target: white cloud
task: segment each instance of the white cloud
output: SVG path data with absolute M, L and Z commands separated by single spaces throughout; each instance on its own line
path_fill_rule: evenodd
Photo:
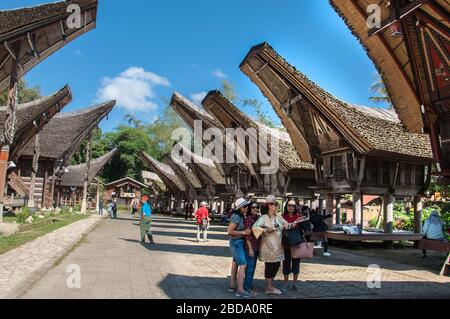
M 213 75 L 218 78 L 223 80 L 228 78 L 227 76 L 222 70 L 218 69 L 213 71 Z
M 170 86 L 169 80 L 154 73 L 146 71 L 142 68 L 134 67 L 130 67 L 115 78 L 104 77 L 102 80 L 101 86 L 97 93 L 97 101 L 102 102 L 113 99 L 117 101 L 117 106 L 132 112 L 141 111 L 153 111 L 158 108 L 157 104 L 151 100 L 156 96 L 154 88 L 158 86 Z
M 207 93 L 208 92 L 203 91 L 198 93 L 192 94 L 190 96 L 191 99 L 195 104 L 200 105 L 204 98 L 206 97 Z

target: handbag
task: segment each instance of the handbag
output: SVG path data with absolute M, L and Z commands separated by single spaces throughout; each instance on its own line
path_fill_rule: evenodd
M 283 238 L 283 245 L 287 247 L 291 247 L 296 246 L 304 242 L 303 236 L 301 234 L 300 230 L 296 228 L 295 228 L 288 230 L 284 231 Z
M 312 259 L 314 255 L 314 247 L 315 243 L 311 242 L 305 242 L 290 248 L 291 252 L 291 258 L 294 259 Z

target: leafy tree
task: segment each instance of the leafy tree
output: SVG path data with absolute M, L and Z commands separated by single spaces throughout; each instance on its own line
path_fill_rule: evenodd
M 234 84 L 228 80 L 224 80 L 222 81 L 223 93 L 224 95 L 230 102 L 235 103 L 236 103 L 238 99 L 238 95 L 235 88 Z
M 272 128 L 276 128 L 276 126 L 273 120 L 268 116 L 266 112 L 263 108 L 263 104 L 259 101 L 257 99 L 247 98 L 242 101 L 243 106 L 249 106 L 253 108 L 257 116 L 256 120 L 261 123 L 267 126 Z
M 126 120 L 130 126 L 132 125 L 136 128 L 142 125 L 142 121 L 137 119 L 134 115 L 129 114 L 124 117 L 125 122 Z
M 370 88 L 370 92 L 378 95 L 368 98 L 372 101 L 378 104 L 386 103 L 389 105 L 389 109 L 393 109 L 392 101 L 391 100 L 389 96 L 388 91 L 380 75 L 376 74 L 375 78 L 374 76 L 374 81 Z
M 36 86 L 34 87 L 29 87 L 24 79 L 20 79 L 18 83 L 18 103 L 26 103 L 38 99 L 42 97 L 40 88 Z M 0 106 L 4 106 L 7 105 L 8 98 L 7 95 L 7 91 L 6 91 L 0 94 Z

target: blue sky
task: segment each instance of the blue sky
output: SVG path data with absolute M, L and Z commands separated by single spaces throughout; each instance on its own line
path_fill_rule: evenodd
M 130 0 L 126 1 L 100 0 L 97 28 L 74 41 L 33 69 L 26 77 L 30 84 L 40 86 L 45 95 L 57 90 L 67 83 L 71 86 L 75 100 L 65 111 L 71 111 L 90 106 L 102 98 L 119 93 L 123 101 L 101 125 L 104 130 L 111 130 L 122 122 L 125 115 L 133 112 L 144 121 L 153 121 L 165 106 L 163 99 L 169 99 L 174 89 L 189 98 L 220 87 L 222 78 L 226 78 L 234 83 L 241 98 L 257 98 L 263 102 L 271 116 L 278 119 L 258 88 L 240 71 L 238 66 L 253 45 L 267 41 L 287 60 L 310 78 L 337 97 L 353 103 L 371 105 L 369 89 L 376 71 L 363 49 L 331 7 L 327 0 L 184 0 Z M 1 10 L 41 4 L 48 2 L 44 0 L 6 0 L 0 4 Z

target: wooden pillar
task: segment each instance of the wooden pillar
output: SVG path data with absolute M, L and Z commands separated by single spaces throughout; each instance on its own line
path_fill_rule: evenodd
M 30 184 L 29 195 L 28 208 L 32 208 L 33 209 L 36 207 L 34 197 L 35 193 L 35 189 L 36 175 L 38 171 L 39 167 L 40 146 L 39 139 L 39 134 L 37 134 L 35 138 L 34 154 L 32 164 L 32 170 Z
M 56 207 L 54 198 L 55 184 L 56 176 L 57 175 L 53 174 L 52 179 L 50 199 L 51 201 L 51 208 L 52 210 Z
M 324 209 L 324 201 L 326 201 L 322 198 L 319 198 L 318 203 L 318 211 L 319 215 L 323 215 Z
M 353 198 L 353 221 L 355 226 L 359 226 L 358 227 L 362 232 L 362 194 L 359 192 L 354 192 L 352 196 Z
M 418 233 L 422 233 L 422 217 L 423 203 L 422 196 L 420 195 L 418 195 L 414 197 L 414 232 L 420 234 Z
M 48 209 L 47 204 L 47 200 L 48 194 L 47 196 L 48 179 L 48 173 L 46 169 L 45 171 L 43 187 L 43 194 L 41 206 L 44 208 Z
M 336 198 L 336 223 L 337 225 L 341 225 L 341 195 L 337 195 Z
M 393 220 L 394 204 L 395 200 L 393 194 L 391 193 L 386 193 L 383 199 L 383 206 L 384 213 L 383 211 L 384 219 L 384 229 L 385 233 L 392 234 L 393 232 Z
M 7 174 L 10 148 L 9 147 L 13 142 L 16 129 L 16 107 L 18 96 L 18 67 L 19 65 L 17 60 L 20 54 L 20 41 L 9 53 L 14 60 L 11 67 L 10 81 L 7 96 L 8 99 L 7 104 L 7 112 L 4 126 L 0 134 L 2 135 L 0 138 L 2 140 L 0 144 L 2 147 L 0 157 L 0 222 L 4 221 L 3 220 L 4 202 L 7 183 Z
M 0 222 L 3 222 L 3 215 L 4 205 L 5 191 L 7 175 L 8 164 L 9 154 L 9 146 L 3 146 L 0 152 Z
M 99 213 L 100 211 L 100 182 L 97 178 L 97 186 L 96 203 L 96 212 Z
M 89 180 L 90 176 L 89 176 L 91 157 L 91 148 L 92 138 L 91 133 L 89 133 L 88 142 L 87 141 L 86 152 L 86 159 L 87 167 L 84 180 L 83 189 L 83 194 L 81 206 L 81 214 L 86 214 L 87 212 L 87 200 L 89 184 Z
M 326 194 L 326 214 L 333 214 L 334 206 L 334 198 L 333 194 Z M 333 218 L 330 218 L 326 220 L 329 230 L 332 230 L 333 228 Z

